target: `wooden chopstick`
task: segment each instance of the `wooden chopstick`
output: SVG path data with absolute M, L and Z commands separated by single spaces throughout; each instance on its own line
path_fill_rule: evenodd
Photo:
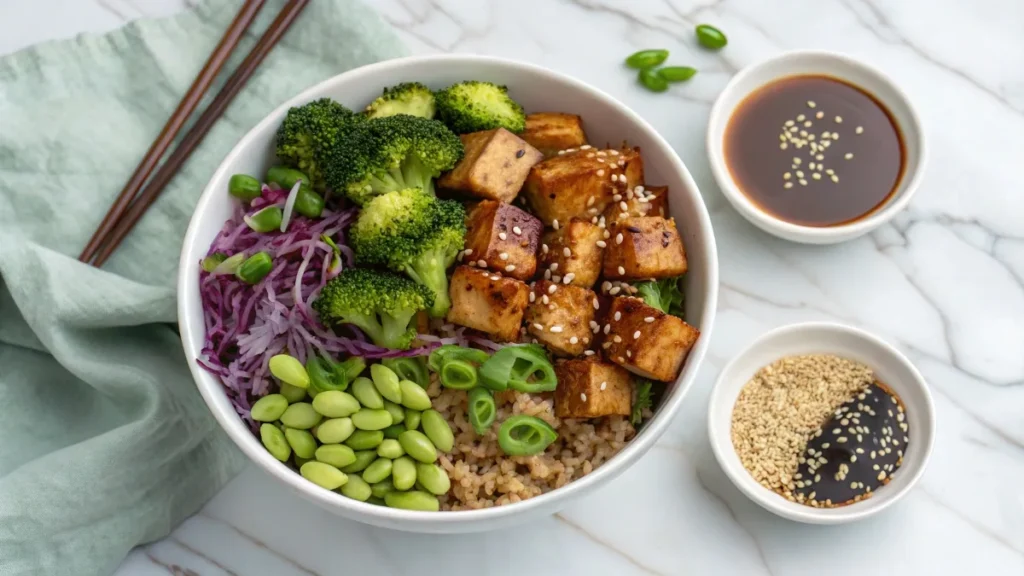
M 139 195 L 113 230 L 105 245 L 95 256 L 92 264 L 98 267 L 103 265 L 186 161 L 262 61 L 287 30 L 306 5 L 309 0 L 289 0 L 270 26 L 214 99 L 183 138 L 179 145 L 158 170 L 150 183 Z
M 174 139 L 207 91 L 248 27 L 263 6 L 265 0 L 246 0 L 214 50 L 138 166 L 125 185 L 108 212 L 79 256 L 79 260 L 85 262 L 93 258 L 97 250 L 122 216 Z

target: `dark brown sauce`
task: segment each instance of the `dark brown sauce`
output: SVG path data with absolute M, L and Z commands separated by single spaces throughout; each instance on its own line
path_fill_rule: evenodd
M 756 90 L 741 102 L 730 119 L 725 132 L 724 144 L 726 164 L 741 191 L 762 209 L 777 218 L 796 224 L 825 227 L 847 223 L 866 216 L 885 204 L 896 190 L 904 171 L 905 151 L 903 140 L 895 121 L 884 105 L 862 89 L 832 77 L 807 75 L 783 78 Z

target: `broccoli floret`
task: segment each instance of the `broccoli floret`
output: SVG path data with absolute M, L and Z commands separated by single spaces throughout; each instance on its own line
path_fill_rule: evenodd
M 404 273 L 433 292 L 434 301 L 429 313 L 435 317 L 444 317 L 451 305 L 446 272 L 463 246 L 466 231 L 464 206 L 454 200 L 441 200 L 419 189 L 414 188 L 388 193 L 377 197 L 365 205 L 351 231 L 351 240 L 358 264 L 379 265 Z
M 314 189 L 324 191 L 324 166 L 325 154 L 340 142 L 355 125 L 364 121 L 363 116 L 353 112 L 344 106 L 328 98 L 323 98 L 301 106 L 291 108 L 277 132 L 276 154 L 280 160 L 289 166 L 298 169 L 308 176 Z
M 433 180 L 443 172 L 454 167 L 464 153 L 462 141 L 439 121 L 403 114 L 371 119 L 356 126 L 344 142 L 333 148 L 325 174 L 327 183 L 333 190 L 343 192 L 357 204 L 363 205 L 376 196 L 393 191 L 416 187 L 433 194 L 434 187 Z
M 435 114 L 435 98 L 433 92 L 426 86 L 417 82 L 408 82 L 384 89 L 382 95 L 376 99 L 366 108 L 365 113 L 368 118 L 375 118 L 386 117 L 400 114 L 404 114 L 426 118 L 433 118 Z
M 436 105 L 438 117 L 456 133 L 463 134 L 502 127 L 514 133 L 522 132 L 525 128 L 525 115 L 523 107 L 508 96 L 506 87 L 487 82 L 475 81 L 465 81 L 440 91 L 436 95 Z
M 648 305 L 658 309 L 665 313 L 683 318 L 683 306 L 684 296 L 680 286 L 682 277 L 674 277 L 655 281 L 648 281 L 634 285 L 638 291 L 637 295 Z
M 376 345 L 394 349 L 408 349 L 416 335 L 415 316 L 419 311 L 427 309 L 433 305 L 433 295 L 429 289 L 406 278 L 389 272 L 352 268 L 344 270 L 326 284 L 312 305 L 324 325 L 353 324 L 366 333 Z

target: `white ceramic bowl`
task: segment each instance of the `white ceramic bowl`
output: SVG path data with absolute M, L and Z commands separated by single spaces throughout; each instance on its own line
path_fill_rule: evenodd
M 763 231 L 791 241 L 810 244 L 830 244 L 854 239 L 880 226 L 906 207 L 921 182 L 927 161 L 927 148 L 921 122 L 907 95 L 888 77 L 878 70 L 854 59 L 837 53 L 818 51 L 795 51 L 785 53 L 745 68 L 732 79 L 718 97 L 711 111 L 707 133 L 707 150 L 713 174 L 724 195 L 741 215 Z M 885 204 L 864 218 L 842 225 L 823 227 L 805 226 L 784 221 L 761 209 L 742 192 L 732 176 L 725 162 L 724 135 L 733 111 L 746 97 L 759 88 L 780 79 L 798 75 L 823 75 L 839 78 L 866 90 L 884 104 L 894 118 L 903 137 L 907 156 L 904 171 L 896 191 Z
M 934 408 L 928 387 L 921 375 L 905 356 L 889 344 L 862 330 L 834 323 L 805 323 L 782 327 L 763 335 L 732 359 L 719 376 L 710 399 L 708 425 L 712 449 L 719 463 L 733 483 L 747 496 L 766 509 L 787 519 L 814 524 L 839 524 L 861 519 L 882 511 L 910 491 L 923 473 L 932 450 L 935 424 Z M 828 509 L 815 508 L 790 501 L 759 484 L 743 466 L 732 444 L 730 432 L 733 407 L 742 388 L 759 369 L 785 356 L 826 353 L 862 362 L 873 369 L 878 379 L 888 385 L 899 397 L 906 407 L 910 441 L 902 463 L 891 482 L 875 491 L 872 497 L 846 506 Z
M 397 59 L 359 68 L 320 83 L 281 105 L 241 139 L 220 165 L 201 196 L 184 239 L 179 270 L 179 321 L 184 350 L 198 387 L 214 416 L 235 443 L 262 469 L 298 493 L 326 509 L 352 519 L 388 528 L 425 532 L 466 532 L 498 528 L 533 517 L 555 513 L 569 502 L 608 482 L 636 462 L 665 430 L 693 382 L 708 345 L 717 302 L 718 272 L 716 246 L 709 217 L 692 176 L 666 141 L 638 115 L 603 92 L 574 79 L 538 66 L 502 59 L 464 55 L 443 55 Z M 690 354 L 677 381 L 671 384 L 654 417 L 625 449 L 591 474 L 560 489 L 520 503 L 484 510 L 435 513 L 398 510 L 362 503 L 315 486 L 272 457 L 237 416 L 224 393 L 220 381 L 195 363 L 205 337 L 198 283 L 199 262 L 232 210 L 232 200 L 227 193 L 229 176 L 236 173 L 263 174 L 272 163 L 274 134 L 289 108 L 322 97 L 331 97 L 354 109 L 361 109 L 386 87 L 406 81 L 420 81 L 436 89 L 467 79 L 485 80 L 509 85 L 510 94 L 529 111 L 569 111 L 582 115 L 589 139 L 596 143 L 627 141 L 642 148 L 648 183 L 669 185 L 671 210 L 685 243 L 690 266 L 685 285 L 687 320 L 704 333 Z

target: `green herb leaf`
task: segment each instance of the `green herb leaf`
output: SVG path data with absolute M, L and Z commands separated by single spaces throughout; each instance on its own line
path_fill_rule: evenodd
M 641 381 L 636 386 L 636 392 L 631 415 L 630 421 L 633 426 L 637 426 L 642 422 L 643 418 L 642 414 L 643 410 L 651 408 L 653 404 L 652 389 L 652 382 L 648 381 Z

